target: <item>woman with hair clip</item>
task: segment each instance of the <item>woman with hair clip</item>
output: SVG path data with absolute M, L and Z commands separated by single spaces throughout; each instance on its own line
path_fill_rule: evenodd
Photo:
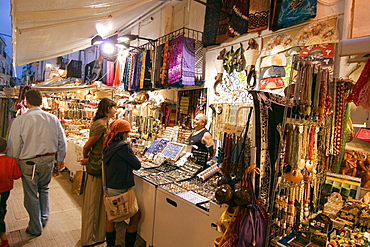
M 82 165 L 86 165 L 87 176 L 83 196 L 82 219 L 81 241 L 81 245 L 84 246 L 94 245 L 105 241 L 105 224 L 106 214 L 103 200 L 102 167 L 103 143 L 106 135 L 109 131 L 108 124 L 110 119 L 114 117 L 117 110 L 116 108 L 116 104 L 112 99 L 104 98 L 99 102 L 97 111 L 92 121 L 89 138 L 83 148 L 83 159 L 79 161 Z
M 108 196 L 115 196 L 123 193 L 135 185 L 134 180 L 133 170 L 137 170 L 141 168 L 140 160 L 137 158 L 126 139 L 128 138 L 131 127 L 128 121 L 122 120 L 116 120 L 110 124 L 110 131 L 106 136 L 104 143 L 104 153 L 103 158 L 105 171 L 107 192 Z M 138 226 L 141 215 L 140 210 L 130 218 L 129 224 L 126 230 L 125 241 L 125 247 L 133 247 L 136 240 Z M 115 247 L 116 233 L 114 223 L 108 220 L 106 222 L 106 231 L 107 247 Z

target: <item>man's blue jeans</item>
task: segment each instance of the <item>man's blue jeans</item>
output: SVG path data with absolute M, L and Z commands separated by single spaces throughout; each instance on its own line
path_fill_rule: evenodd
M 29 215 L 29 226 L 30 233 L 36 235 L 41 233 L 43 225 L 48 220 L 49 214 L 49 199 L 48 192 L 54 166 L 55 156 L 40 156 L 42 157 L 31 158 L 33 159 L 20 160 L 19 163 L 22 173 L 22 179 L 24 194 L 24 205 Z M 35 165 L 26 164 L 27 161 L 31 161 L 35 163 Z

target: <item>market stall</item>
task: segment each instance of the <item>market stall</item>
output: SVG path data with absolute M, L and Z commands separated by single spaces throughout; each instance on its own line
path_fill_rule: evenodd
M 195 1 L 206 6 L 203 32 L 183 27 L 140 46 L 132 47 L 125 52 L 108 56 L 102 52 L 93 60 L 87 61 L 84 74 L 84 83 L 75 80 L 51 81 L 34 86 L 49 95 L 51 102 L 45 102 L 44 108 L 59 116 L 69 138 L 66 165 L 72 175 L 81 167 L 78 162 L 97 103 L 103 97 L 113 98 L 118 104 L 117 118 L 124 118 L 131 123 L 130 143 L 142 163 L 142 168 L 135 172 L 136 191 L 142 215 L 139 233 L 150 246 L 259 246 L 346 246 L 343 239 L 353 244 L 364 245 L 368 233 L 369 193 L 369 147 L 368 142 L 369 112 L 369 64 L 363 55 L 369 54 L 367 38 L 353 43 L 340 41 L 348 36 L 347 25 L 351 8 L 340 1 L 329 3 L 321 1 L 280 1 L 255 1 L 221 4 L 216 7 L 207 2 Z M 196 113 L 206 113 L 208 118 L 207 126 L 217 146 L 217 154 L 202 165 L 196 162 L 197 154 L 188 143 Z M 365 109 L 367 121 L 362 110 L 358 120 L 352 103 Z M 108 39 L 118 41 L 115 35 Z M 352 62 L 359 66 L 348 66 Z

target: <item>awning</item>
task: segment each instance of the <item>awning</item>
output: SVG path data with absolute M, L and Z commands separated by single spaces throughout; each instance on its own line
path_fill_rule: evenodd
M 111 90 L 109 91 L 115 90 L 115 87 L 107 86 L 106 85 L 101 83 L 102 82 L 95 82 L 91 85 L 83 84 L 80 79 L 72 78 L 67 78 L 55 77 L 53 78 L 35 85 L 31 85 L 33 86 L 31 87 L 39 90 L 44 93 L 49 93 L 74 92 L 84 90 L 98 91 Z
M 129 30 L 135 22 L 156 11 L 163 7 L 167 2 L 156 0 L 81 0 L 77 1 L 55 0 L 11 0 L 11 10 L 13 35 L 13 61 L 16 66 L 52 58 L 71 53 L 84 49 L 91 46 L 91 40 L 97 33 L 104 38 L 109 37 L 117 33 L 117 31 Z

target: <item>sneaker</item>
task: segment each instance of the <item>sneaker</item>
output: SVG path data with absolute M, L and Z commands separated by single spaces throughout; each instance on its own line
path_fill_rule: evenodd
M 2 240 L 0 247 L 10 247 L 8 240 L 4 240 L 3 242 Z
M 29 227 L 26 228 L 26 233 L 27 233 L 35 237 L 37 237 L 41 235 L 41 233 L 37 234 L 32 234 L 30 231 Z

